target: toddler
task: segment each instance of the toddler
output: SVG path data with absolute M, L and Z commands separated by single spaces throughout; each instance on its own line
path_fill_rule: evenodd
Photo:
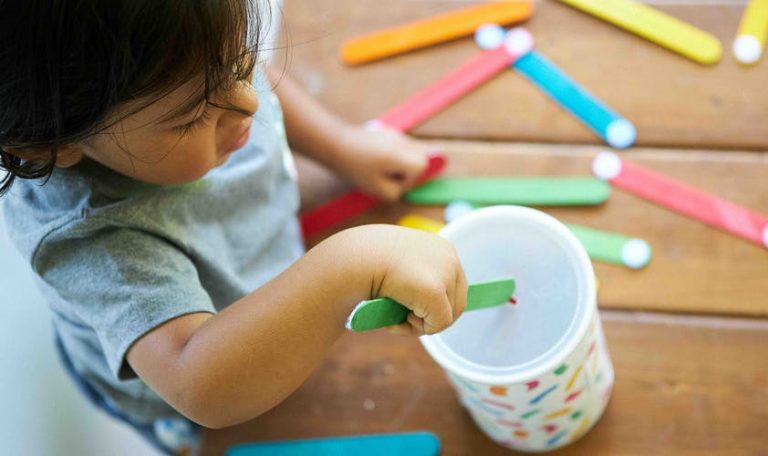
M 4 0 L 0 4 L 0 159 L 2 170 L 2 210 L 13 241 L 32 268 L 51 309 L 57 349 L 70 376 L 94 405 L 133 427 L 161 451 L 175 453 L 194 448 L 199 425 L 216 429 L 244 422 L 274 407 L 301 385 L 344 331 L 344 321 L 359 300 L 389 296 L 412 310 L 399 332 L 430 334 L 446 329 L 461 313 L 466 304 L 466 281 L 453 247 L 437 236 L 394 226 L 370 225 L 341 231 L 304 253 L 296 215 L 300 201 L 289 147 L 333 169 L 365 191 L 387 201 L 395 201 L 426 167 L 424 149 L 398 133 L 352 126 L 324 110 L 279 71 L 262 68 L 258 52 L 269 11 L 263 2 L 248 0 L 66 0 Z

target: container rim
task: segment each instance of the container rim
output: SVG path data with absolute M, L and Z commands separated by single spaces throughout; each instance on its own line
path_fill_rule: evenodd
M 494 367 L 477 364 L 455 353 L 442 339 L 439 334 L 420 337 L 420 341 L 428 353 L 443 369 L 464 379 L 479 383 L 491 385 L 495 384 L 506 385 L 526 382 L 539 377 L 545 373 L 553 371 L 574 352 L 578 345 L 584 338 L 597 311 L 594 270 L 585 249 L 572 232 L 562 223 L 546 213 L 526 207 L 516 206 L 493 206 L 476 210 L 445 226 L 439 234 L 450 241 L 457 234 L 470 230 L 474 233 L 479 233 L 486 220 L 500 218 L 516 218 L 537 226 L 540 232 L 549 236 L 565 249 L 577 273 L 576 277 L 579 293 L 573 318 L 564 334 L 543 354 L 525 364 L 507 367 Z

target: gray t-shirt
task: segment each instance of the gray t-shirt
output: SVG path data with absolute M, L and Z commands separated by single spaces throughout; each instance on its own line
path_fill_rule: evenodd
M 31 265 L 52 310 L 54 326 L 76 371 L 116 408 L 139 423 L 178 414 L 140 380 L 125 361 L 126 350 L 140 337 L 170 319 L 194 312 L 216 313 L 273 278 L 304 254 L 296 216 L 299 200 L 293 164 L 285 137 L 279 104 L 259 72 L 253 82 L 259 92 L 259 109 L 254 118 L 249 143 L 198 181 L 180 186 L 160 186 L 141 183 L 87 160 L 71 169 L 57 169 L 47 183 L 19 181 L 1 203 L 12 240 Z

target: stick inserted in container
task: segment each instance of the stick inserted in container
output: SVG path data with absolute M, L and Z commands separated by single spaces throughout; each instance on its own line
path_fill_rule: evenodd
M 371 300 L 363 301 L 357 305 L 348 318 L 346 325 L 347 329 L 354 331 L 365 331 L 400 324 L 406 320 L 410 310 L 401 304 L 389 298 L 378 298 Z M 509 303 L 515 290 L 515 281 L 511 279 L 503 279 L 472 284 L 468 288 L 468 298 L 466 310 L 470 311 L 493 307 Z

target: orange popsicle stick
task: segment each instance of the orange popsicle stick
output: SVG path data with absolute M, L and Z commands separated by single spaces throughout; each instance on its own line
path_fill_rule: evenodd
M 523 21 L 529 18 L 533 11 L 532 0 L 514 0 L 516 1 L 495 2 L 466 8 L 389 28 L 346 41 L 340 49 L 340 57 L 343 62 L 350 65 L 373 61 L 461 37 L 472 35 L 479 26 L 490 23 L 504 25 Z

